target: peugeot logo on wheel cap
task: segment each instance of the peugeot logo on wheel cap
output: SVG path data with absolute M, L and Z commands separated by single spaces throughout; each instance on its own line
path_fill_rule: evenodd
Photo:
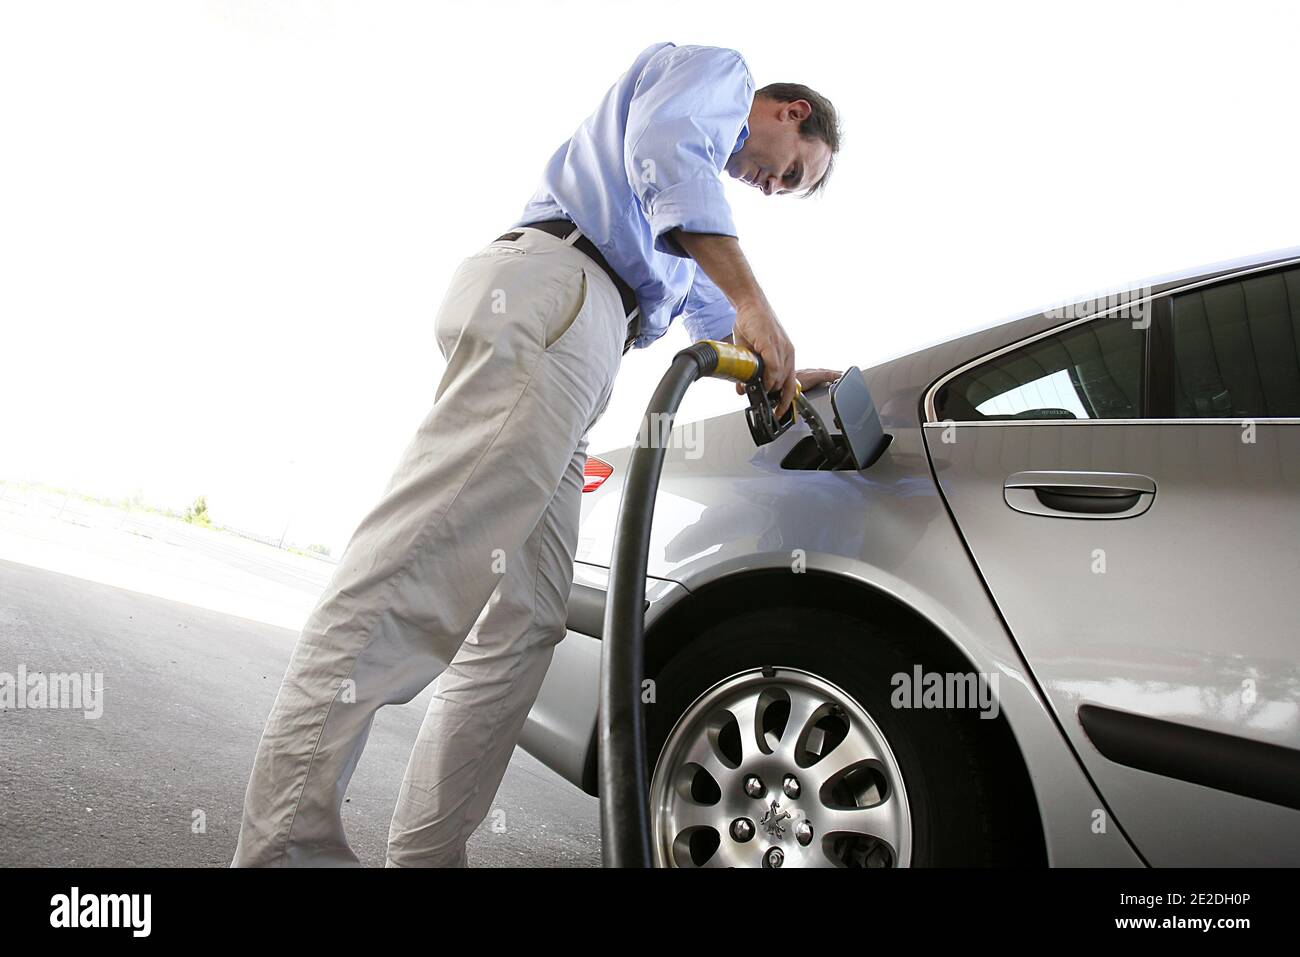
M 769 834 L 773 835 L 779 839 L 784 836 L 785 830 L 781 822 L 793 817 L 789 811 L 781 809 L 778 799 L 773 798 L 768 809 L 764 812 L 760 820 L 760 825 L 764 827 Z

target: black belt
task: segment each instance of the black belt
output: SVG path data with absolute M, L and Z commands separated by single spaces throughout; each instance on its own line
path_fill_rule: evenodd
M 622 304 L 625 317 L 629 318 L 629 322 L 624 352 L 629 349 L 639 333 L 639 315 L 634 315 L 637 311 L 637 300 L 634 291 L 612 268 L 589 238 L 582 234 L 572 245 L 586 255 L 608 275 L 618 291 Z M 561 219 L 527 223 L 526 227 L 543 231 L 559 239 L 567 239 L 577 228 L 576 224 L 568 220 Z M 516 230 L 498 237 L 498 241 L 518 239 L 521 234 Z

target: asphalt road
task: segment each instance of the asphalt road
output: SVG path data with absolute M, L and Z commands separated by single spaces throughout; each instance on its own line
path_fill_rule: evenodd
M 88 720 L 81 711 L 23 708 L 0 709 L 0 866 L 227 866 L 235 846 L 243 794 L 258 739 L 296 638 L 293 631 L 12 562 L 0 561 L 0 672 L 98 672 L 103 674 L 103 716 Z M 468 845 L 471 866 L 596 866 L 599 858 L 598 803 L 518 749 L 490 814 Z M 408 756 L 428 701 L 428 691 L 409 704 L 380 711 L 344 806 L 344 820 L 353 847 L 364 865 L 382 866 L 389 823 Z

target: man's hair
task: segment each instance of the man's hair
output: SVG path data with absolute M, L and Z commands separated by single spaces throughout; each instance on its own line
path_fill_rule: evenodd
M 820 140 L 829 147 L 831 157 L 824 175 L 815 183 L 804 191 L 803 196 L 809 196 L 819 191 L 829 178 L 834 162 L 835 154 L 839 151 L 841 134 L 837 112 L 830 101 L 807 86 L 795 83 L 772 83 L 756 91 L 756 96 L 762 96 L 783 103 L 805 100 L 812 106 L 811 114 L 800 124 L 799 132 L 801 136 Z

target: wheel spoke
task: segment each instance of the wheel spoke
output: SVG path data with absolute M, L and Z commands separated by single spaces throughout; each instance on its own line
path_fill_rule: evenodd
M 724 791 L 728 783 L 734 777 L 736 770 L 727 765 L 717 751 L 710 734 L 706 732 L 699 735 L 684 755 L 684 762 L 698 765 L 713 778 L 714 782 Z
M 744 859 L 745 855 L 741 848 L 749 845 L 738 846 L 732 843 L 728 837 L 724 835 L 721 844 L 704 864 L 700 865 L 701 869 L 713 869 L 754 866 Z
M 760 717 L 758 710 L 759 697 L 758 693 L 752 693 L 726 704 L 726 710 L 732 714 L 738 724 L 740 743 L 742 751 L 741 766 L 762 756 Z
M 671 820 L 674 832 L 674 837 L 693 827 L 706 827 L 716 830 L 723 826 L 720 822 L 721 810 L 715 805 L 704 805 L 691 801 L 679 799 L 671 809 Z M 726 834 L 722 833 L 723 839 L 726 840 Z
M 893 848 L 897 847 L 900 824 L 899 815 L 899 801 L 891 796 L 879 804 L 864 808 L 827 808 L 818 810 L 817 819 L 821 834 L 844 833 L 860 834 L 882 839 Z
M 854 725 L 845 738 L 804 772 L 812 785 L 819 789 L 840 773 L 865 760 L 882 758 L 880 752 L 872 740 Z
M 782 755 L 792 760 L 800 748 L 807 731 L 822 710 L 828 703 L 824 697 L 809 690 L 796 688 L 789 690 L 790 712 L 780 742 L 779 749 Z

